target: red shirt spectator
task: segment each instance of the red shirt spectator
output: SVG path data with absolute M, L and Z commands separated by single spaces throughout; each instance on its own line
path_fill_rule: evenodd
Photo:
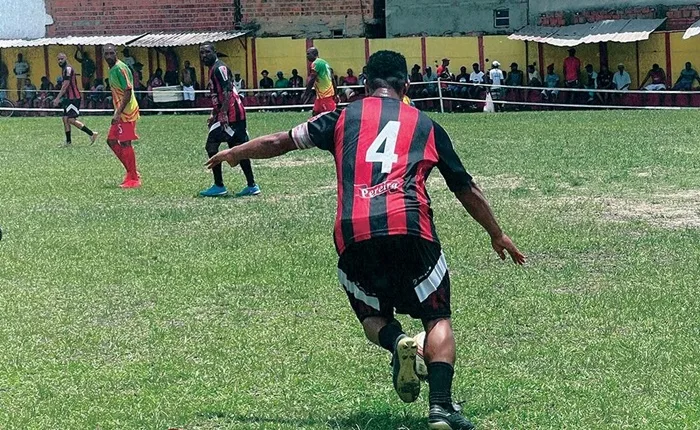
M 564 75 L 567 86 L 572 86 L 572 84 L 578 82 L 581 68 L 581 61 L 575 56 L 576 50 L 572 47 L 569 51 L 569 56 L 564 61 Z

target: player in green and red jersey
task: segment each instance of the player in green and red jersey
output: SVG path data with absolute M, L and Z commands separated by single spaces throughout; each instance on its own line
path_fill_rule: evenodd
M 133 76 L 129 67 L 117 58 L 116 49 L 113 44 L 108 44 L 103 47 L 103 57 L 110 67 L 109 78 L 115 111 L 112 120 L 107 142 L 110 147 L 127 171 L 126 177 L 120 187 L 125 188 L 138 188 L 141 184 L 138 172 L 137 173 L 135 155 L 131 142 L 138 139 L 136 132 L 136 121 L 140 118 L 139 107 L 133 92 Z
M 324 112 L 333 112 L 336 108 L 336 90 L 333 81 L 331 67 L 327 62 L 319 57 L 318 48 L 312 47 L 307 50 L 307 60 L 312 63 L 310 74 L 306 90 L 304 94 L 303 101 L 305 104 L 310 98 L 312 89 L 316 90 L 316 99 L 314 103 L 313 112 L 314 116 Z

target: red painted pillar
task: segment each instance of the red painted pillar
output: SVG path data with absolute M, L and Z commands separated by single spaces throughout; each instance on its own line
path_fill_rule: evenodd
M 539 69 L 540 75 L 544 83 L 545 75 L 545 71 L 544 62 L 545 62 L 544 55 L 543 44 L 538 42 L 538 55 Z
M 253 73 L 252 84 L 249 80 L 248 85 L 249 88 L 257 88 L 258 84 L 257 75 L 258 77 L 257 68 L 257 60 L 256 43 L 256 39 L 254 36 L 251 40 L 251 46 L 252 68 L 252 75 Z
M 153 57 L 153 53 L 151 49 L 148 49 L 148 62 L 149 74 L 147 78 L 146 77 L 147 81 L 153 75 L 154 71 Z
M 42 48 L 44 48 L 44 52 L 45 70 L 45 76 L 50 80 L 51 80 L 50 71 L 49 47 L 46 45 Z
M 427 56 L 426 41 L 425 37 L 421 37 L 421 49 L 422 69 L 423 72 L 426 69 L 427 65 Z
M 367 63 L 369 59 L 370 55 L 370 43 L 369 39 L 365 38 L 364 44 L 365 46 L 365 63 Z
M 485 62 L 484 45 L 483 36 L 479 35 L 481 36 L 478 36 L 478 48 L 479 62 L 481 70 L 485 70 Z
M 604 64 L 605 65 L 609 67 L 609 62 L 608 49 L 607 42 L 600 42 L 599 44 L 600 64 L 601 68 Z
M 104 78 L 104 69 L 103 62 L 104 64 L 102 53 L 102 47 L 100 46 L 95 46 L 95 56 L 96 72 L 96 76 L 99 80 Z
M 313 39 L 309 38 L 307 38 L 306 41 L 306 50 L 311 49 L 309 48 L 313 47 Z M 310 64 L 307 60 L 307 77 L 311 72 L 311 62 Z M 306 51 L 304 54 L 304 58 L 306 58 Z

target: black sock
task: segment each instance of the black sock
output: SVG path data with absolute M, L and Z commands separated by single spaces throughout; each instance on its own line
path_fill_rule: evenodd
M 85 125 L 83 125 L 83 126 L 80 130 L 86 133 L 87 135 L 92 136 L 93 134 L 93 132 Z
M 223 181 L 222 168 L 221 164 L 218 164 L 211 169 L 214 177 L 214 183 L 216 186 L 223 187 L 224 185 Z M 218 152 L 214 152 L 212 153 L 208 153 L 208 154 L 210 158 L 214 156 Z
M 240 161 L 240 166 L 246 178 L 248 187 L 253 187 L 255 184 L 254 176 L 251 163 L 250 160 L 246 159 Z
M 66 137 L 66 141 L 67 143 L 71 143 L 71 131 L 66 131 L 65 133 Z
M 404 334 L 401 326 L 397 320 L 386 325 L 380 330 L 378 334 L 379 342 L 382 347 L 390 352 L 394 353 L 394 346 L 397 340 L 400 336 Z
M 454 369 L 451 364 L 444 362 L 432 362 L 427 365 L 428 371 L 429 395 L 429 402 L 431 406 L 436 404 L 445 407 L 452 405 L 451 389 L 454 373 Z

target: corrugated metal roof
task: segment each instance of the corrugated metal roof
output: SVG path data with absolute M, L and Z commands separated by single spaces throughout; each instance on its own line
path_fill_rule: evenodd
M 147 33 L 139 35 L 109 36 L 95 36 L 75 37 L 71 36 L 58 38 L 44 38 L 27 40 L 25 39 L 0 40 L 0 48 L 36 47 L 44 46 L 61 45 L 75 46 L 79 45 L 86 46 L 94 46 L 103 45 L 108 43 L 112 43 L 116 45 L 125 45 L 142 37 Z
M 688 39 L 694 36 L 700 35 L 700 20 L 696 22 L 693 25 L 687 29 L 683 37 L 683 39 Z
M 628 20 L 607 20 L 594 23 L 580 24 L 558 27 L 530 26 L 524 28 L 508 37 L 513 40 L 531 41 L 567 47 L 583 44 L 605 42 L 630 42 L 648 39 L 650 34 L 655 31 L 666 19 L 630 19 Z
M 193 45 L 198 45 L 207 42 L 215 42 L 233 39 L 244 36 L 247 32 L 184 32 L 182 33 L 167 33 L 149 34 L 140 39 L 129 44 L 129 46 L 140 47 L 169 47 Z

